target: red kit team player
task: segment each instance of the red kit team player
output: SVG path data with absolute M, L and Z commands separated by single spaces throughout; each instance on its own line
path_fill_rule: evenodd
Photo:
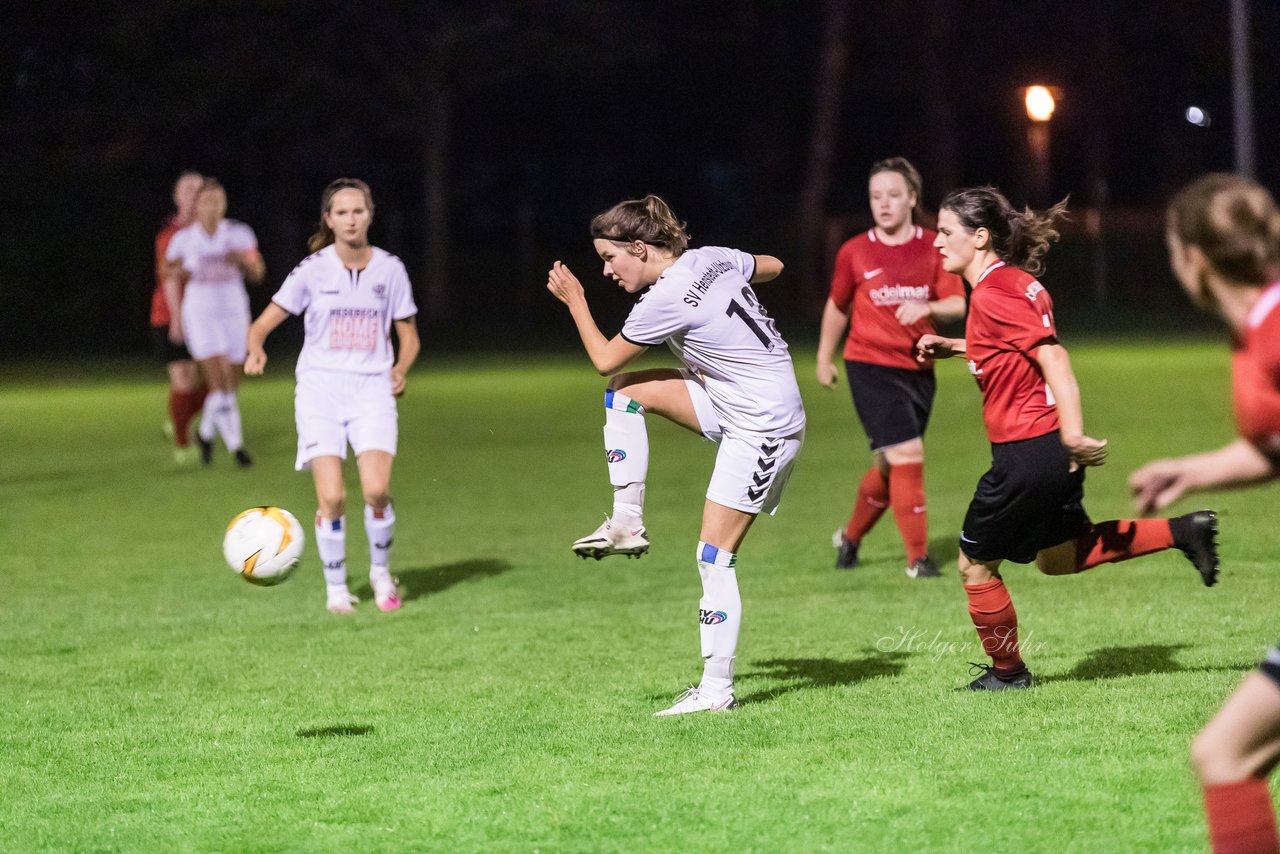
M 1272 196 L 1258 184 L 1235 175 L 1210 174 L 1182 189 L 1169 206 L 1167 229 L 1171 266 L 1183 287 L 1201 307 L 1224 318 L 1238 343 L 1233 357 L 1233 392 L 1238 438 L 1222 448 L 1179 458 L 1153 461 L 1131 474 L 1130 483 L 1142 512 L 1158 510 L 1192 491 L 1248 485 L 1280 477 L 1280 213 Z M 1280 847 L 1273 804 L 1266 777 L 1280 759 L 1280 648 L 1272 648 L 1257 672 L 1251 673 L 1194 741 L 1192 755 L 1203 790 L 1211 842 L 1214 852 L 1279 852 Z
M 988 187 L 952 192 L 941 205 L 937 242 L 946 269 L 973 283 L 964 340 L 925 334 L 917 344 L 921 360 L 964 355 L 982 393 L 984 421 L 992 448 L 992 465 L 979 482 L 961 528 L 958 564 L 974 625 L 992 665 L 974 665 L 985 671 L 968 686 L 973 691 L 1031 687 L 1033 679 L 1019 654 L 1016 613 L 999 571 L 1002 562 L 1031 563 L 1047 575 L 1064 575 L 1174 547 L 1183 551 L 1209 586 L 1218 575 L 1217 515 L 1207 510 L 1171 519 L 1116 520 L 1092 524 L 1082 505 L 1085 467 L 1104 463 L 1107 443 L 1085 435 L 1079 392 L 1066 349 L 1058 341 L 1050 296 L 1036 278 L 1051 240 L 1058 236 L 1052 225 L 1066 210 L 1062 202 L 1043 214 L 1015 211 L 998 191 Z
M 155 238 L 155 258 L 156 286 L 151 300 L 150 323 L 156 352 L 166 364 L 169 380 L 168 420 L 165 425 L 166 433 L 171 430 L 175 448 L 175 460 L 182 463 L 195 461 L 195 449 L 190 446 L 189 426 L 196 414 L 200 412 L 207 392 L 200 380 L 198 368 L 186 347 L 181 320 L 182 283 L 180 278 L 168 275 L 166 254 L 169 243 L 174 234 L 192 223 L 195 216 L 195 198 L 203 182 L 203 175 L 188 170 L 180 175 L 173 188 L 173 200 L 176 210 Z
M 923 476 L 923 437 L 937 388 L 932 363 L 920 363 L 915 357 L 915 342 L 924 334 L 936 332 L 935 321 L 959 320 L 965 312 L 964 284 L 959 277 L 942 269 L 940 256 L 933 245 L 935 233 L 912 222 L 921 189 L 920 175 L 905 158 L 895 157 L 875 163 L 869 177 L 869 201 L 875 221 L 874 228 L 847 241 L 837 255 L 830 294 L 823 315 L 817 361 L 817 378 L 824 386 L 835 386 L 838 372 L 830 356 L 848 327 L 843 358 L 856 412 L 870 440 L 874 463 L 861 480 L 851 517 L 843 530 L 836 532 L 837 568 L 856 567 L 860 542 L 890 505 L 906 548 L 908 577 L 937 577 L 940 573 L 927 553 L 927 522 Z

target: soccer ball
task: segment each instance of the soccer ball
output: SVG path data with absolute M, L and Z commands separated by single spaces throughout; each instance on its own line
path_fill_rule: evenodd
M 260 586 L 272 586 L 285 581 L 298 566 L 305 543 L 303 528 L 293 515 L 280 507 L 264 506 L 246 510 L 237 515 L 228 526 L 223 543 L 224 555 L 230 567 L 249 583 Z

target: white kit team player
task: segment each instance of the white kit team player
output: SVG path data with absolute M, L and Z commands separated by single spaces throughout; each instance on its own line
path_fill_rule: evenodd
M 246 337 L 250 319 L 249 299 L 245 287 L 246 279 L 255 284 L 261 281 L 266 272 L 253 230 L 243 223 L 225 218 L 228 200 L 223 186 L 214 179 L 205 179 L 196 197 L 196 221 L 174 234 L 166 251 L 170 275 L 186 280 L 181 303 L 181 320 L 188 351 L 201 368 L 208 390 L 197 435 L 204 465 L 212 461 L 213 441 L 219 434 L 241 468 L 253 463 L 244 448 L 241 418 L 236 395 L 241 369 L 246 357 Z
M 741 603 L 736 574 L 736 553 L 758 513 L 775 511 L 803 441 L 805 415 L 788 347 L 755 297 L 750 283 L 776 279 L 783 266 L 778 259 L 715 246 L 688 250 L 685 229 L 662 199 L 652 196 L 621 203 L 591 220 L 594 248 L 604 262 L 603 272 L 627 292 L 639 295 L 620 334 L 608 340 L 594 322 L 580 281 L 558 260 L 549 273 L 548 289 L 568 307 L 589 357 L 601 375 L 612 376 L 605 393 L 604 442 L 614 497 L 613 513 L 596 532 L 573 543 L 573 551 L 583 557 L 644 554 L 650 548 L 642 517 L 649 452 L 644 414 L 658 414 L 720 445 L 706 498 L 695 557 L 703 586 L 699 617 L 704 672 L 700 684 L 684 693 L 657 716 L 732 709 L 735 705 L 732 676 L 741 619 Z M 667 343 L 686 368 L 618 373 L 649 347 Z
M 329 612 L 349 614 L 358 600 L 347 588 L 345 490 L 342 468 L 348 442 L 356 454 L 364 501 L 364 522 L 370 550 L 370 582 L 379 610 L 397 610 L 402 602 L 389 566 L 395 519 L 390 493 L 391 466 L 397 449 L 398 416 L 395 398 L 405 390 L 407 373 L 418 355 L 420 344 L 415 321 L 417 311 L 408 277 L 401 259 L 367 242 L 374 209 L 370 188 L 360 180 L 343 178 L 328 184 L 322 197 L 320 230 L 310 240 L 311 254 L 296 266 L 250 329 L 246 374 L 261 374 L 267 359 L 263 346 L 266 337 L 290 315 L 304 315 L 305 341 L 296 366 L 295 416 L 298 435 L 297 471 L 311 468 L 318 500 L 315 534 L 325 578 Z M 390 334 L 393 324 L 399 343 L 398 357 L 394 354 Z

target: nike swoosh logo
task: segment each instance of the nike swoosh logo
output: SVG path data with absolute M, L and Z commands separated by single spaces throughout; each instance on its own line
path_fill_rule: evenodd
M 923 506 L 913 506 L 912 510 L 915 513 L 922 513 L 926 511 L 926 507 L 922 505 Z
M 884 268 L 877 268 L 877 269 L 864 273 L 864 280 L 868 280 L 875 277 L 883 272 Z
M 718 711 L 722 710 L 731 703 L 733 698 L 732 696 L 717 704 L 712 704 L 709 711 Z
M 978 542 L 975 540 L 973 540 L 966 537 L 962 531 L 959 538 L 964 542 L 976 544 Z
M 643 533 L 644 529 L 642 528 L 640 529 L 631 530 L 630 533 L 631 536 L 637 536 Z

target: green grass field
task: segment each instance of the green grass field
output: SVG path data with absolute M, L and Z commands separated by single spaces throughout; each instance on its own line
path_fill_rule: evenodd
M 261 590 L 236 579 L 220 557 L 222 528 L 239 509 L 268 502 L 290 508 L 308 526 L 315 505 L 308 476 L 293 472 L 292 367 L 280 358 L 240 395 L 256 469 L 237 471 L 223 453 L 209 470 L 176 469 L 159 434 L 165 391 L 155 370 L 60 369 L 51 381 L 32 369 L 0 379 L 0 677 L 0 851 L 449 851 L 818 850 L 1197 851 L 1206 846 L 1199 796 L 1187 759 L 1188 740 L 1275 637 L 1276 487 L 1184 500 L 1178 512 L 1211 505 L 1221 511 L 1224 575 L 1211 591 L 1177 552 L 1058 579 L 1013 566 L 1005 574 L 1019 611 L 1025 656 L 1043 684 L 1014 696 L 955 693 L 980 655 L 954 568 L 955 531 L 987 457 L 976 389 L 961 362 L 942 365 L 926 468 L 932 538 L 945 578 L 907 580 L 896 531 L 887 517 L 865 542 L 861 569 L 835 572 L 829 534 L 845 518 L 867 458 L 845 389 L 817 388 L 808 350 L 796 357 L 810 418 L 807 444 L 779 515 L 758 522 L 738 559 L 745 613 L 734 714 L 651 718 L 700 673 L 695 618 L 700 588 L 692 557 L 714 447 L 665 423 L 654 423 L 646 521 L 655 545 L 642 561 L 579 562 L 567 549 L 610 509 L 600 437 L 602 384 L 583 357 L 452 361 L 425 356 L 401 405 L 401 453 L 396 465 L 396 570 L 409 593 L 402 611 L 382 615 L 367 600 L 351 619 L 328 615 L 314 550 L 289 584 Z M 1090 432 L 1112 440 L 1110 463 L 1089 473 L 1088 508 L 1096 520 L 1130 515 L 1124 480 L 1144 460 L 1219 445 L 1232 437 L 1225 345 L 1079 345 L 1073 352 Z M 347 548 L 356 592 L 367 595 L 367 551 L 356 500 Z

